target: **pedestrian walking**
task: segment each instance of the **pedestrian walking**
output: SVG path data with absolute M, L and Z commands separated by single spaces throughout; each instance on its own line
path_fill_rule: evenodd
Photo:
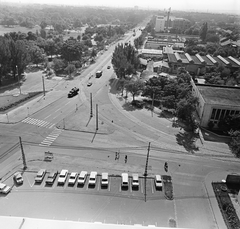
M 120 152 L 116 153 L 118 154 L 118 161 L 120 157 Z
M 118 152 L 116 152 L 115 155 L 115 160 L 119 159 L 118 158 Z
M 127 163 L 127 154 L 125 157 L 125 163 Z

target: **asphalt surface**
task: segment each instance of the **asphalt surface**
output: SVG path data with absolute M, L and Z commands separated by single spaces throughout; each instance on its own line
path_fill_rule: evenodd
M 78 77 L 72 81 L 52 82 L 53 90 L 45 97 L 39 98 L 10 112 L 6 115 L 1 115 L 0 120 L 6 124 L 0 124 L 1 134 L 1 168 L 0 173 L 2 180 L 12 186 L 12 173 L 22 168 L 21 154 L 18 143 L 21 135 L 24 145 L 24 151 L 26 155 L 28 168 L 24 175 L 24 186 L 14 187 L 8 197 L 0 198 L 1 202 L 5 207 L 0 210 L 1 215 L 23 216 L 40 218 L 77 220 L 90 222 L 97 221 L 109 223 L 141 224 L 146 225 L 168 226 L 168 220 L 173 217 L 177 222 L 178 227 L 201 228 L 224 228 L 219 209 L 211 204 L 213 196 L 208 191 L 205 180 L 209 173 L 220 171 L 226 171 L 233 172 L 239 169 L 239 161 L 233 158 L 225 144 L 212 144 L 208 142 L 201 143 L 197 140 L 198 151 L 191 153 L 177 141 L 176 135 L 184 132 L 179 128 L 172 128 L 172 120 L 159 118 L 158 114 L 145 110 L 134 109 L 115 92 L 115 76 L 112 69 L 106 69 L 110 62 L 110 56 L 114 48 L 112 45 L 103 55 L 99 57 L 96 64 L 89 67 Z M 92 189 L 65 186 L 60 188 L 55 184 L 51 187 L 47 187 L 43 184 L 39 186 L 34 185 L 34 177 L 40 168 L 59 171 L 64 168 L 72 172 L 88 171 L 107 172 L 114 175 L 111 179 L 110 191 L 101 189 L 98 182 L 96 188 Z M 172 176 L 174 189 L 174 201 L 164 199 L 162 193 L 155 193 L 151 178 L 147 186 L 149 199 L 145 202 L 143 198 L 143 185 L 140 183 L 140 189 L 136 192 L 129 190 L 123 194 L 119 188 L 119 178 L 115 177 L 123 172 L 144 174 L 145 168 L 148 142 L 151 142 L 150 155 L 148 163 L 148 174 L 150 178 L 156 174 L 163 175 L 167 174 Z M 88 116 L 90 92 L 93 94 L 93 108 L 98 103 L 99 111 L 99 131 L 96 131 L 96 124 L 93 120 L 86 128 L 85 116 Z M 83 128 L 79 131 L 70 131 L 66 129 L 67 120 L 74 113 L 78 115 Z M 79 95 L 69 99 L 66 93 L 74 86 L 78 86 L 80 91 Z M 54 158 L 52 162 L 44 162 L 44 151 L 53 151 Z M 98 70 L 103 70 L 103 76 L 98 79 L 94 77 L 88 78 Z M 163 166 L 166 160 L 169 164 L 169 170 L 166 174 Z M 120 160 L 115 160 L 115 151 L 120 152 Z M 86 87 L 89 80 L 93 83 L 91 87 Z M 126 164 L 124 160 L 125 155 L 129 156 Z M 153 194 L 158 196 L 153 199 L 149 198 Z M 127 35 L 125 42 L 130 38 Z M 55 128 L 60 125 L 62 129 Z

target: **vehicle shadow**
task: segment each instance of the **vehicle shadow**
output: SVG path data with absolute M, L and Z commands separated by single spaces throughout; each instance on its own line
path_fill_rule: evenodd
M 174 136 L 176 136 L 176 140 L 178 144 L 184 147 L 188 152 L 193 153 L 197 151 L 199 151 L 199 149 L 195 144 L 196 139 L 198 138 L 198 134 L 190 132 L 184 131 L 183 133 L 179 132 L 179 133 Z

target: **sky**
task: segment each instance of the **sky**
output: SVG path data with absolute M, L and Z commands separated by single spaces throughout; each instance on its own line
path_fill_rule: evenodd
M 118 0 L 78 0 L 2 0 L 3 3 L 4 1 L 11 2 L 31 3 L 52 4 L 76 5 L 92 5 L 103 6 L 126 7 L 133 7 L 135 6 L 153 9 L 165 9 L 170 7 L 174 10 L 193 11 L 216 12 L 222 13 L 223 12 L 231 12 L 240 14 L 240 0 Z

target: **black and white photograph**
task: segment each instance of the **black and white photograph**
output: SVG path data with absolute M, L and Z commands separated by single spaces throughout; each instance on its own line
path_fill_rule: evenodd
M 147 0 L 124 0 L 120 1 L 100 0 L 0 0 L 0 229 L 145 229 L 149 228 L 164 229 L 170 228 L 189 229 L 240 229 L 240 0 Z

